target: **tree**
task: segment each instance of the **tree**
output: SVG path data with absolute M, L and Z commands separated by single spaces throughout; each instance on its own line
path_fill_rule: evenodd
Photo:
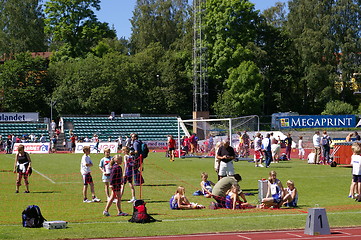
M 249 60 L 253 57 L 252 53 L 248 47 L 248 44 L 255 41 L 257 34 L 257 24 L 259 20 L 258 12 L 254 10 L 254 5 L 248 1 L 230 0 L 207 0 L 205 13 L 203 22 L 205 23 L 205 46 L 207 50 L 208 58 L 208 68 L 209 92 L 210 106 L 216 101 L 218 94 L 221 94 L 224 89 L 224 81 L 229 78 L 231 68 L 237 68 L 241 62 Z
M 245 61 L 240 64 L 238 68 L 232 69 L 229 77 L 226 81 L 227 88 L 222 95 L 219 95 L 218 100 L 214 105 L 217 115 L 224 116 L 231 116 L 233 117 L 241 115 L 245 115 L 258 114 L 262 113 L 262 105 L 264 96 L 262 82 L 262 77 L 259 72 L 259 70 L 255 63 L 251 61 Z
M 5 53 L 9 56 L 19 53 L 28 51 L 33 52 L 37 52 L 46 51 L 46 39 L 44 31 L 44 16 L 41 9 L 40 0 L 24 0 L 20 1 L 16 0 L 0 0 L 0 55 Z
M 4 93 L 2 104 L 3 111 L 20 112 L 38 112 L 44 116 L 47 116 L 49 112 L 48 100 L 53 89 L 52 82 L 48 76 L 47 69 L 47 60 L 40 58 L 41 57 L 34 58 L 28 53 L 20 53 L 22 54 L 15 55 L 13 60 L 8 60 L 2 65 L 0 65 L 0 86 L 2 86 Z
M 164 49 L 168 50 L 177 39 L 181 39 L 186 35 L 189 30 L 187 22 L 190 20 L 189 13 L 189 6 L 187 0 L 137 0 L 136 6 L 131 21 L 132 26 L 131 45 L 132 52 L 136 53 L 141 51 L 152 43 L 159 42 Z
M 322 111 L 322 115 L 346 115 L 353 114 L 354 112 L 353 107 L 351 104 L 343 102 L 344 101 L 334 100 L 336 101 L 331 101 L 327 103 L 325 108 L 323 112 Z
M 339 52 L 337 37 L 335 21 L 337 18 L 334 12 L 335 3 L 341 1 L 326 0 L 328 1 L 304 0 L 294 0 L 289 2 L 289 13 L 288 17 L 287 28 L 293 40 L 300 59 L 300 83 L 302 87 L 299 89 L 304 93 L 300 107 L 300 111 L 306 113 L 319 113 L 323 110 L 323 106 L 331 100 L 337 98 L 335 92 L 334 85 L 340 75 L 340 66 L 337 61 Z
M 98 42 L 104 38 L 115 38 L 116 36 L 115 31 L 110 29 L 107 23 L 103 23 L 99 22 L 93 10 L 100 10 L 100 0 L 51 0 L 45 3 L 45 13 L 47 14 L 45 31 L 51 36 L 52 49 L 60 51 L 53 58 L 61 59 L 62 56 L 77 57 L 84 57 Z

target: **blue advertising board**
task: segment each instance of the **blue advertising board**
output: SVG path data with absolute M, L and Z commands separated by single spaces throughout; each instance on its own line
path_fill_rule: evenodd
M 356 126 L 356 115 L 306 115 L 304 116 L 285 116 L 279 118 L 281 128 L 352 128 Z

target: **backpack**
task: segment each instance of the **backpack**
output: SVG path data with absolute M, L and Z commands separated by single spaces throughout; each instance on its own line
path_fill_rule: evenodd
M 147 158 L 147 157 L 149 153 L 149 149 L 146 143 L 144 143 L 141 141 L 140 140 L 141 148 L 141 152 L 143 159 Z
M 329 143 L 328 138 L 326 137 L 322 137 L 322 139 L 321 143 L 323 146 L 327 146 Z
M 136 223 L 148 223 L 152 222 L 161 221 L 155 219 L 147 213 L 147 209 L 145 205 L 146 203 L 142 200 L 136 200 L 134 203 L 133 209 L 133 213 L 132 218 L 128 220 L 129 222 Z
M 23 227 L 34 228 L 38 228 L 43 227 L 43 222 L 47 220 L 42 216 L 40 209 L 37 205 L 29 205 L 22 213 L 22 221 Z

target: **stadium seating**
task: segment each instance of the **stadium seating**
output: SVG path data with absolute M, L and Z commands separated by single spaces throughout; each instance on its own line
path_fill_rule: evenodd
M 87 137 L 90 138 L 96 133 L 101 141 L 107 141 L 109 137 L 113 142 L 120 136 L 124 137 L 136 132 L 143 141 L 166 141 L 169 134 L 177 136 L 178 134 L 178 122 L 177 117 L 117 117 L 111 120 L 107 117 L 63 117 L 64 127 L 64 132 L 66 133 L 66 137 L 69 138 L 69 130 L 72 129 L 73 133 L 79 137 L 77 138 L 83 138 Z M 185 134 L 181 129 L 181 135 Z
M 39 139 L 42 134 L 47 137 L 48 142 L 49 140 L 49 134 L 47 124 L 43 123 L 1 123 L 0 126 L 0 133 L 3 137 L 3 138 L 11 134 L 13 134 L 18 137 L 20 137 L 24 134 L 33 134 L 37 136 Z

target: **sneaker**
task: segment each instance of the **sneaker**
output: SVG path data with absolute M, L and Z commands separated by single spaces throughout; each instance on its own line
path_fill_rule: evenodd
M 130 214 L 123 212 L 121 212 L 116 215 L 118 216 L 128 216 Z
M 351 195 L 349 195 L 348 198 L 353 198 L 353 196 Z
M 129 200 L 128 203 L 132 203 L 136 201 L 136 200 L 137 199 L 133 198 Z
M 110 216 L 110 215 L 108 211 L 103 211 L 103 215 L 106 216 Z
M 19 193 L 18 189 L 17 191 L 16 189 L 15 193 Z
M 100 202 L 101 200 L 95 197 L 92 199 L 92 202 Z
M 30 191 L 24 191 L 24 193 L 30 193 Z
M 90 203 L 93 202 L 88 199 L 84 199 L 83 202 L 86 203 Z
M 255 167 L 259 167 L 259 165 L 255 165 Z
M 264 167 L 261 163 L 259 166 L 260 167 Z

